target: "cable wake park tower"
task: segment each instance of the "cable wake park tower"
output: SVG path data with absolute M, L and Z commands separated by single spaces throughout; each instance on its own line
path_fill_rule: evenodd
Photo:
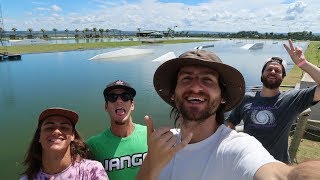
M 2 11 L 2 7 L 0 3 L 0 61 L 7 59 L 10 60 L 21 60 L 21 55 L 19 54 L 9 54 L 8 51 L 7 46 L 9 43 L 8 37 L 5 37 L 5 30 L 3 20 Z

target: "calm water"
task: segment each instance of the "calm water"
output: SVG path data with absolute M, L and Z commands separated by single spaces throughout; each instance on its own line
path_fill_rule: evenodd
M 216 47 L 206 48 L 216 52 L 224 62 L 237 68 L 243 73 L 248 87 L 260 84 L 260 73 L 263 62 L 270 56 L 280 56 L 289 59 L 281 42 L 275 44 L 271 41 L 259 41 L 265 43 L 264 48 L 259 50 L 250 51 L 239 48 L 246 43 L 260 42 L 256 41 L 223 40 L 216 42 L 196 43 L 165 45 L 153 45 L 138 48 L 151 48 L 155 50 L 153 54 L 103 61 L 93 61 L 87 60 L 95 55 L 117 49 L 92 50 L 22 55 L 22 61 L 8 61 L 0 62 L 0 119 L 1 125 L 0 136 L 2 145 L 0 151 L 1 172 L 0 179 L 17 179 L 22 169 L 21 162 L 35 130 L 38 116 L 42 110 L 49 107 L 58 106 L 69 108 L 79 112 L 80 118 L 78 129 L 84 138 L 97 133 L 109 126 L 109 118 L 104 109 L 104 101 L 102 92 L 107 83 L 119 79 L 128 81 L 138 91 L 135 100 L 134 121 L 143 124 L 143 118 L 146 114 L 151 115 L 155 121 L 156 126 L 174 124 L 169 118 L 169 107 L 157 95 L 152 84 L 153 74 L 160 63 L 152 62 L 152 60 L 170 51 L 174 51 L 178 55 L 196 46 L 214 44 Z M 306 42 L 299 42 L 300 47 L 306 48 Z M 292 68 L 292 61 L 288 60 L 288 69 Z

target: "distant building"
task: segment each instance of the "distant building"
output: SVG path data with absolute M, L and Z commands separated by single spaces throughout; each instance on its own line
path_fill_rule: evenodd
M 137 36 L 139 37 L 143 37 L 158 38 L 162 38 L 164 35 L 162 32 L 154 30 L 146 30 L 138 32 L 137 31 Z

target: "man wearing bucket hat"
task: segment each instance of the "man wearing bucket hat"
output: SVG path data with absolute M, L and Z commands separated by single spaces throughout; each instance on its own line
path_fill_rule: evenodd
M 95 159 L 101 162 L 104 166 L 110 180 L 134 179 L 138 171 L 147 152 L 147 131 L 146 126 L 134 123 L 131 114 L 134 109 L 134 102 L 133 98 L 135 97 L 136 93 L 135 89 L 130 86 L 126 81 L 118 80 L 108 84 L 104 90 L 103 94 L 105 101 L 105 111 L 109 113 L 111 127 L 99 134 L 91 137 L 87 140 L 87 144 Z
M 20 180 L 31 179 L 78 179 L 107 180 L 108 178 L 106 173 L 101 163 L 97 161 L 87 159 L 89 156 L 89 151 L 80 135 L 75 127 L 78 121 L 78 114 L 74 111 L 58 107 L 53 107 L 45 110 L 41 113 L 38 119 L 38 125 L 28 151 L 27 151 L 25 160 L 23 164 L 27 167 Z
M 320 100 L 320 90 L 319 86 L 320 80 L 320 69 L 307 61 L 300 47 L 294 47 L 292 41 L 289 39 L 289 47 L 284 45 L 287 51 L 295 64 L 311 76 L 318 85 L 309 88 L 301 89 L 296 89 L 283 92 L 279 90 L 280 85 L 283 79 L 286 75 L 286 64 L 284 60 L 278 57 L 273 57 L 267 60 L 262 69 L 261 81 L 263 84 L 262 90 L 257 92 L 248 92 L 240 105 L 232 111 L 227 119 L 228 126 L 234 129 L 236 125 L 238 125 L 242 119 L 244 123 L 244 132 L 256 137 L 262 144 L 276 159 L 286 163 L 290 163 L 290 157 L 288 153 L 288 138 L 291 127 L 301 112 L 315 104 Z
M 223 64 L 218 56 L 211 52 L 203 50 L 193 50 L 182 54 L 177 58 L 167 61 L 158 67 L 154 75 L 153 81 L 155 89 L 160 97 L 172 107 L 171 115 L 179 125 L 180 129 L 171 129 L 168 127 L 164 127 L 154 130 L 153 122 L 149 116 L 145 116 L 148 132 L 148 153 L 137 176 L 137 180 L 166 180 L 170 179 L 179 180 L 193 180 L 197 179 L 208 180 L 216 179 L 223 180 L 254 179 L 275 179 L 296 177 L 292 167 L 286 165 L 274 159 L 253 136 L 248 135 L 244 133 L 238 133 L 224 125 L 224 112 L 231 109 L 240 103 L 244 95 L 245 89 L 245 83 L 242 74 L 237 70 L 229 65 Z

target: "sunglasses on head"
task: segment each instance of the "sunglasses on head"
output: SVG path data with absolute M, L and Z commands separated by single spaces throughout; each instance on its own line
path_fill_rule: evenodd
M 130 100 L 133 100 L 132 95 L 128 93 L 114 94 L 116 93 L 110 93 L 106 95 L 105 100 L 111 102 L 116 102 L 118 98 L 119 97 L 120 97 L 122 101 L 126 102 Z

